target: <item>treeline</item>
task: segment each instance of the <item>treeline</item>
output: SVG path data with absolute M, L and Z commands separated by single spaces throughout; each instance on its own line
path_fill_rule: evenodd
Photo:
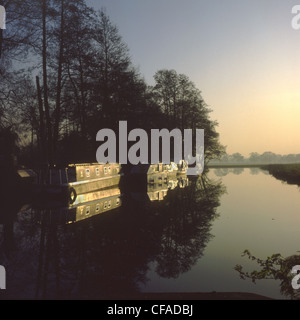
M 300 163 L 300 154 L 289 154 L 285 155 L 277 154 L 269 151 L 261 154 L 254 152 L 250 153 L 249 157 L 244 157 L 242 154 L 238 153 L 229 154 L 225 153 L 218 159 L 214 159 L 209 162 L 212 164 L 244 164 L 242 163 L 249 164 L 269 164 L 292 163 Z
M 23 163 L 55 163 L 95 161 L 96 146 L 96 133 L 103 128 L 110 128 L 117 131 L 119 120 L 128 120 L 128 131 L 132 128 L 143 128 L 148 132 L 154 128 L 205 129 L 205 152 L 206 160 L 220 156 L 225 149 L 220 145 L 216 129 L 217 123 L 209 118 L 210 110 L 202 98 L 199 90 L 188 77 L 173 70 L 159 70 L 154 74 L 155 86 L 149 86 L 132 63 L 127 45 L 123 41 L 118 29 L 112 22 L 104 10 L 96 11 L 88 6 L 83 0 L 9 0 L 0 2 L 6 8 L 6 30 L 1 30 L 0 39 L 0 131 L 17 133 L 19 138 L 19 157 Z

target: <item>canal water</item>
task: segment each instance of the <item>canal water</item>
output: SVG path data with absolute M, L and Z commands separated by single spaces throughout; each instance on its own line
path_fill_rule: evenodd
M 17 198 L 2 197 L 0 208 L 0 264 L 5 266 L 7 276 L 5 298 L 23 299 L 46 298 L 70 299 L 83 298 L 102 299 L 129 298 L 139 292 L 250 292 L 273 298 L 290 298 L 281 293 L 279 280 L 258 280 L 255 285 L 250 279 L 242 280 L 234 267 L 238 264 L 250 272 L 260 267 L 241 254 L 247 249 L 257 258 L 265 259 L 278 252 L 284 257 L 295 255 L 300 248 L 300 195 L 298 186 L 285 184 L 260 169 L 248 169 L 211 169 L 203 179 L 188 178 L 173 182 L 164 188 L 150 187 L 132 190 L 110 190 L 107 195 L 100 193 L 103 200 L 80 205 L 75 208 L 67 208 L 20 203 Z
M 217 215 L 211 224 L 210 239 L 203 250 L 203 256 L 199 258 L 195 264 L 190 267 L 189 271 L 181 274 L 176 278 L 168 278 L 159 276 L 156 271 L 157 262 L 153 263 L 148 274 L 150 281 L 142 287 L 144 291 L 199 292 L 250 292 L 274 298 L 284 299 L 289 297 L 280 293 L 280 280 L 258 280 L 255 285 L 251 280 L 241 280 L 238 273 L 233 268 L 238 264 L 242 265 L 245 271 L 260 270 L 258 263 L 249 260 L 246 256 L 242 257 L 242 253 L 247 249 L 256 257 L 265 260 L 273 254 L 279 253 L 284 257 L 298 254 L 300 241 L 299 227 L 300 223 L 300 199 L 299 186 L 285 184 L 260 169 L 254 168 L 252 169 L 219 169 L 211 170 L 208 176 L 214 181 L 221 179 L 222 185 L 226 187 L 226 192 L 219 195 L 220 204 L 216 209 Z

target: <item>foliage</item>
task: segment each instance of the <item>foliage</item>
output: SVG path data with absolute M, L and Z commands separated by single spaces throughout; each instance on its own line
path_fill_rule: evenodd
M 40 155 L 38 161 L 46 163 L 58 163 L 66 160 L 63 151 L 67 141 L 81 141 L 71 147 L 77 148 L 87 145 L 94 150 L 93 155 L 85 148 L 80 149 L 87 160 L 94 161 L 96 146 L 95 135 L 102 127 L 116 129 L 120 120 L 128 120 L 128 130 L 139 127 L 149 131 L 153 128 L 200 128 L 205 130 L 205 154 L 207 159 L 220 156 L 224 150 L 218 140 L 217 123 L 209 118 L 210 109 L 206 105 L 194 83 L 187 76 L 172 70 L 160 70 L 153 76 L 157 84 L 153 87 L 148 86 L 137 70 L 132 64 L 128 48 L 118 30 L 104 10 L 97 12 L 88 6 L 84 0 L 26 0 L 4 1 L 9 17 L 16 17 L 7 19 L 7 29 L 1 33 L 2 54 L 0 60 L 0 124 L 3 128 L 14 124 L 21 138 L 24 152 L 31 144 L 30 151 Z M 77 150 L 75 160 L 79 158 Z
M 291 164 L 295 164 L 300 162 L 300 154 L 288 154 L 286 155 L 276 154 L 272 152 L 268 151 L 261 154 L 254 152 L 250 153 L 249 157 L 245 157 L 239 153 L 230 154 L 224 153 L 219 160 L 213 159 L 212 163 L 219 163 L 224 164 L 228 163 L 233 164 L 233 163 L 248 164 L 256 164 L 260 165 L 265 164 Z
M 207 161 L 213 157 L 218 158 L 225 152 L 225 148 L 219 143 L 219 136 L 216 130 L 217 122 L 211 120 L 209 114 L 211 111 L 203 99 L 200 91 L 190 79 L 185 74 L 179 74 L 174 70 L 168 70 L 164 69 L 156 72 L 154 76 L 155 82 L 155 86 L 152 88 L 153 98 L 156 104 L 160 107 L 162 111 L 167 117 L 167 125 L 168 129 L 179 128 L 182 130 L 189 128 L 194 130 L 197 129 L 204 129 L 205 157 Z
M 254 261 L 258 264 L 261 269 L 250 272 L 245 271 L 241 265 L 236 265 L 234 269 L 239 273 L 241 280 L 250 279 L 255 284 L 257 280 L 266 279 L 280 280 L 280 291 L 282 295 L 288 296 L 293 299 L 300 299 L 300 292 L 293 289 L 291 283 L 292 278 L 295 276 L 291 274 L 292 267 L 300 264 L 300 254 L 290 256 L 286 258 L 282 257 L 279 253 L 271 255 L 271 256 L 264 260 L 256 257 L 251 254 L 249 250 L 245 250 L 241 256 L 247 256 L 250 260 Z

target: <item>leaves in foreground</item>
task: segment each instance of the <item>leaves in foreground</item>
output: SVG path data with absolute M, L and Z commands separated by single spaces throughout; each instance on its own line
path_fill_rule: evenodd
M 289 297 L 292 299 L 300 299 L 300 291 L 293 289 L 291 282 L 295 275 L 291 273 L 292 268 L 296 265 L 300 265 L 300 254 L 293 255 L 286 258 L 284 258 L 281 254 L 277 253 L 272 255 L 265 260 L 257 258 L 250 253 L 249 250 L 245 250 L 241 256 L 246 256 L 251 260 L 256 262 L 260 268 L 260 270 L 254 270 L 251 272 L 245 271 L 241 265 L 237 264 L 234 268 L 239 274 L 241 279 L 245 280 L 250 278 L 254 284 L 257 280 L 264 279 L 271 279 L 280 281 L 280 291 L 282 295 Z

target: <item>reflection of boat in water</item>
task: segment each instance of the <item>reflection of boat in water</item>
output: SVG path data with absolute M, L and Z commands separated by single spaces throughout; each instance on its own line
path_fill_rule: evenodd
M 55 167 L 49 169 L 45 179 L 40 173 L 38 184 L 36 184 L 36 192 L 39 194 L 54 196 L 59 199 L 72 204 L 76 201 L 78 195 L 92 192 L 101 189 L 110 188 L 119 184 L 122 175 L 121 170 L 121 165 L 117 163 L 113 164 L 85 163 L 87 164 L 73 164 L 63 168 Z M 46 181 L 46 183 L 42 182 Z
M 158 183 L 147 183 L 147 184 L 144 189 L 139 189 L 141 190 L 134 189 L 131 193 L 134 199 L 141 201 L 149 201 L 147 200 L 154 201 L 162 201 L 170 190 L 174 190 L 176 188 L 183 188 L 187 187 L 189 183 L 189 178 L 185 175 L 181 174 L 180 176 L 169 176 L 164 180 L 160 180 L 160 182 Z
M 187 174 L 188 166 L 188 162 L 185 160 L 180 160 L 177 166 L 178 172 L 177 170 L 177 174 Z
M 183 188 L 187 187 L 189 183 L 189 180 L 187 176 L 185 175 L 180 175 L 182 176 L 178 176 L 177 179 L 172 179 L 168 180 L 168 186 L 169 190 L 172 190 L 176 188 L 176 187 Z
M 122 197 L 120 188 L 121 168 L 119 164 L 109 164 L 105 165 L 95 164 L 80 164 L 70 166 L 67 168 L 54 168 L 49 171 L 48 184 L 38 185 L 38 192 L 44 193 L 47 197 L 37 197 L 33 206 L 38 222 L 42 222 L 70 223 L 83 220 L 94 216 L 120 207 L 122 203 L 121 199 Z M 159 201 L 164 199 L 169 190 L 186 187 L 188 184 L 188 177 L 183 174 L 174 173 L 173 168 L 169 168 L 161 164 L 157 165 L 148 165 L 147 174 L 137 174 L 143 183 L 132 183 L 127 191 L 135 191 L 138 200 L 145 198 L 148 201 Z M 66 200 L 65 196 L 69 197 L 68 201 L 61 202 L 62 199 Z M 57 197 L 48 197 L 49 194 L 59 196 Z
M 160 185 L 165 183 L 170 180 L 170 177 L 176 177 L 182 175 L 186 175 L 188 164 L 182 159 L 178 165 L 173 162 L 169 164 L 160 163 L 158 164 L 140 164 L 132 167 L 130 173 L 129 179 L 131 183 L 136 183 L 144 185 L 151 184 L 156 184 Z
M 170 175 L 185 174 L 186 174 L 188 166 L 187 162 L 185 160 L 181 160 L 178 165 L 177 163 L 172 162 L 169 164 L 160 163 L 156 164 L 140 164 L 136 165 L 131 168 L 130 174 L 134 175 L 139 174 L 148 174 L 146 175 L 161 173 L 166 173 Z
M 121 198 L 122 197 L 120 189 L 116 187 L 103 190 L 98 190 L 90 193 L 86 193 L 78 196 L 76 200 L 73 204 L 66 206 L 59 206 L 55 207 L 51 206 L 47 207 L 43 204 L 39 205 L 35 204 L 33 207 L 34 211 L 35 211 L 37 220 L 42 223 L 56 223 L 61 224 L 77 222 L 115 209 L 121 206 L 122 203 Z
M 38 175 L 37 181 L 33 183 L 35 195 L 44 201 L 51 201 L 66 204 L 74 204 L 86 197 L 86 194 L 99 190 L 115 187 L 120 185 L 121 177 L 126 176 L 124 180 L 126 186 L 130 186 L 134 185 L 138 188 L 144 188 L 149 184 L 155 184 L 161 186 L 167 183 L 170 184 L 171 178 L 179 177 L 186 174 L 187 164 L 183 159 L 179 164 L 172 163 L 166 164 L 161 163 L 155 164 L 142 164 L 131 166 L 129 171 L 123 170 L 121 164 L 117 163 L 109 164 L 89 163 L 71 164 L 65 167 L 53 166 L 46 171 L 41 171 Z M 27 173 L 24 169 L 23 174 Z

